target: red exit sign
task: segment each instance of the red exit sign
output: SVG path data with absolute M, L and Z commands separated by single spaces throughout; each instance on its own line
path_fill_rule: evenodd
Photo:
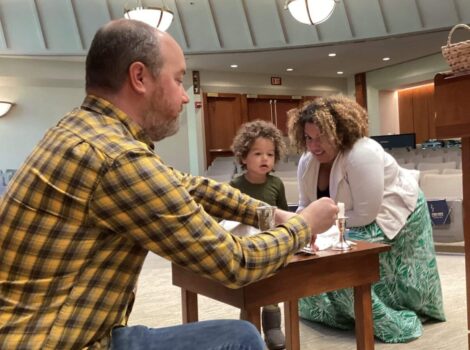
M 271 85 L 282 85 L 282 81 L 281 77 L 271 77 Z

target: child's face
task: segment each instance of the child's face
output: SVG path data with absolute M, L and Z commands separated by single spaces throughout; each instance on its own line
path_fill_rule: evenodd
M 273 169 L 275 162 L 275 147 L 274 143 L 270 140 L 265 138 L 260 137 L 256 139 L 243 162 L 246 166 L 246 171 L 254 175 L 266 175 Z

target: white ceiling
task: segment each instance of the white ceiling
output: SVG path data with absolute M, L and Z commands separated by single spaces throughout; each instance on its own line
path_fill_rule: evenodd
M 347 76 L 411 60 L 440 52 L 440 47 L 446 43 L 449 28 L 458 23 L 470 23 L 470 0 L 339 0 L 331 18 L 317 26 L 310 26 L 297 22 L 284 7 L 285 0 L 165 0 L 165 5 L 176 14 L 169 31 L 182 46 L 188 60 L 188 69 L 225 71 L 230 70 L 229 65 L 235 63 L 239 65 L 238 72 L 284 74 L 287 67 L 293 67 L 295 71 L 288 74 L 307 76 L 337 77 L 336 71 L 341 70 Z M 122 17 L 125 4 L 132 6 L 136 0 L 0 0 L 0 56 L 32 56 L 73 57 L 83 59 L 98 28 L 109 20 Z M 470 38 L 470 33 L 459 29 L 453 41 Z M 161 0 L 142 0 L 143 4 L 149 6 L 161 6 Z M 336 58 L 328 58 L 328 52 L 337 52 Z M 387 63 L 380 60 L 386 56 L 392 58 Z

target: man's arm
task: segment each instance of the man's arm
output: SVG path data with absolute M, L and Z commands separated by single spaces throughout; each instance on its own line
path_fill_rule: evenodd
M 123 235 L 137 244 L 176 263 L 231 287 L 237 287 L 270 275 L 287 263 L 290 255 L 297 251 L 309 241 L 311 235 L 309 227 L 301 216 L 294 216 L 274 230 L 251 237 L 237 238 L 225 230 L 206 212 L 205 207 L 210 208 L 211 214 L 221 217 L 235 217 L 245 221 L 243 214 L 251 216 L 248 221 L 255 222 L 255 209 L 259 202 L 226 185 L 220 185 L 210 180 L 195 177 L 188 178 L 189 186 L 184 186 L 172 170 L 160 162 L 157 157 L 143 153 L 141 154 L 128 154 L 116 161 L 103 178 L 90 205 L 98 223 L 102 226 L 104 232 L 111 232 Z M 204 203 L 204 207 L 197 203 Z

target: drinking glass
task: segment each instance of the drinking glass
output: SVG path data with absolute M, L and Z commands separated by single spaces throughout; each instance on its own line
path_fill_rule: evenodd
M 258 228 L 262 231 L 266 231 L 271 229 L 275 227 L 275 211 L 277 207 L 275 206 L 271 206 L 265 205 L 267 206 L 261 206 L 256 209 L 258 218 Z

